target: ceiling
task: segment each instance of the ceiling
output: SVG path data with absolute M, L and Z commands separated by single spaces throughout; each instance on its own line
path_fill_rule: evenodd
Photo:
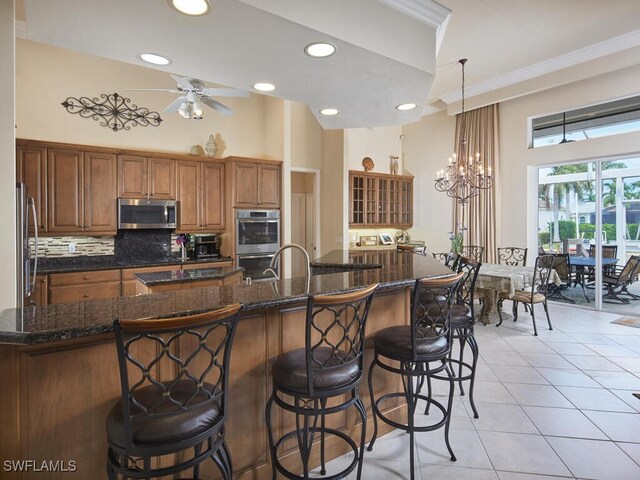
M 194 19 L 173 11 L 164 0 L 121 0 L 97 1 L 75 0 L 26 0 L 17 2 L 18 30 L 27 39 L 145 66 L 135 55 L 148 50 L 168 56 L 174 62 L 160 70 L 250 91 L 254 82 L 269 81 L 279 87 L 272 95 L 308 104 L 323 128 L 347 128 L 405 124 L 417 120 L 421 115 L 444 109 L 454 114 L 460 107 L 460 58 L 466 58 L 466 96 L 468 109 L 556 86 L 640 62 L 640 3 L 636 0 L 600 0 L 443 0 L 383 0 L 214 0 L 212 13 Z M 335 55 L 324 59 L 312 59 L 302 52 L 307 43 L 325 40 L 337 46 Z M 340 115 L 325 118 L 317 112 L 324 107 L 338 107 Z M 400 112 L 393 107 L 410 101 L 420 105 L 414 111 Z M 167 76 L 167 85 L 132 85 L 132 88 L 171 88 L 171 78 Z

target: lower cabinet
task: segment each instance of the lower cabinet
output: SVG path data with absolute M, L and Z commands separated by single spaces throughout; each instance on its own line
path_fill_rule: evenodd
M 100 299 L 113 298 L 120 296 L 121 285 L 120 284 L 120 269 L 115 270 L 106 270 L 86 272 L 80 272 L 53 274 L 49 275 L 49 303 L 54 304 L 69 303 Z

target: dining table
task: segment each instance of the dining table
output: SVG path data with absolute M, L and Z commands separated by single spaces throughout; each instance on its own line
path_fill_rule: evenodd
M 482 308 L 480 312 L 476 314 L 476 318 L 484 324 L 489 324 L 498 322 L 500 318 L 498 314 L 498 305 L 500 294 L 505 294 L 510 298 L 514 296 L 516 291 L 521 290 L 530 289 L 534 273 L 534 267 L 530 266 L 518 266 L 499 264 L 493 264 L 485 263 L 480 266 L 474 290 L 476 298 L 480 300 L 482 304 Z M 553 270 L 550 275 L 549 282 L 557 285 L 561 285 L 561 280 L 557 272 Z M 503 312 L 503 318 L 508 318 L 511 316 Z

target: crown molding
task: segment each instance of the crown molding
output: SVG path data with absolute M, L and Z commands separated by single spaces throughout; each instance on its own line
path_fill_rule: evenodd
M 438 29 L 443 22 L 448 19 L 452 11 L 432 0 L 377 0 L 398 11 L 434 28 Z
M 14 21 L 15 29 L 15 36 L 22 39 L 28 39 L 28 32 L 26 22 L 21 20 L 16 20 Z
M 636 30 L 572 52 L 499 76 L 487 81 L 465 87 L 465 98 L 469 98 L 503 88 L 573 66 L 620 52 L 624 50 L 640 46 L 640 30 Z M 454 103 L 461 100 L 461 91 L 455 91 L 442 96 L 441 100 L 448 104 Z

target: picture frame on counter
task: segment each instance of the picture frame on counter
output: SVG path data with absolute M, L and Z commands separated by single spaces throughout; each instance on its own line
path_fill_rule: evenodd
M 379 234 L 381 244 L 384 245 L 393 245 L 394 243 L 394 241 L 391 235 L 390 234 L 386 234 L 382 233 L 384 234 Z
M 360 236 L 360 245 L 363 246 L 374 246 L 378 245 L 378 238 L 376 235 L 372 235 L 368 236 L 362 235 L 364 236 Z

